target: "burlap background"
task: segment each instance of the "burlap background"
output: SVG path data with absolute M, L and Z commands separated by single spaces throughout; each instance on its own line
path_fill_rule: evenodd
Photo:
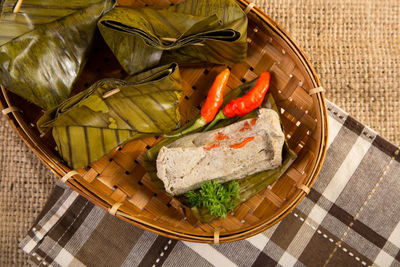
M 294 37 L 313 63 L 326 90 L 326 97 L 340 106 L 396 144 L 400 144 L 400 2 L 396 0 L 377 1 L 371 0 L 257 0 L 257 5 L 262 8 Z M 24 265 L 26 261 L 22 251 L 17 248 L 17 244 L 40 211 L 49 193 L 54 185 L 55 179 L 51 174 L 9 127 L 5 119 L 1 118 L 0 123 L 0 265 Z

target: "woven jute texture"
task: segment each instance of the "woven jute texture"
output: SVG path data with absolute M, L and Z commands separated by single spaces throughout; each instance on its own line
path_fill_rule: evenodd
M 9 265 L 21 265 L 26 262 L 23 254 L 21 250 L 17 248 L 18 241 L 25 235 L 27 230 L 41 210 L 49 194 L 54 187 L 55 179 L 51 173 L 18 137 L 6 120 L 2 115 L 0 118 L 0 266 Z
M 372 0 L 259 0 L 255 3 L 288 31 L 306 53 L 315 68 L 323 86 L 326 90 L 326 98 L 333 102 L 350 113 L 359 120 L 373 128 L 388 139 L 398 145 L 400 141 L 400 111 L 399 107 L 400 95 L 400 2 L 396 0 L 377 1 Z
M 286 29 L 304 50 L 313 64 L 327 92 L 326 97 L 348 111 L 365 124 L 369 125 L 396 144 L 400 144 L 400 112 L 399 108 L 400 90 L 400 2 L 396 0 L 389 1 L 359 0 L 268 0 L 259 0 L 255 3 Z M 25 257 L 17 247 L 18 240 L 22 238 L 42 208 L 49 193 L 53 187 L 55 179 L 52 175 L 10 128 L 5 119 L 1 117 L 0 122 L 0 266 L 27 264 Z

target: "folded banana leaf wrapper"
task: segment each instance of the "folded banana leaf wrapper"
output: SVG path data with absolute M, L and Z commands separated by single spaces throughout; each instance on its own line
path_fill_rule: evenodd
M 46 0 L 42 1 L 36 0 L 24 0 L 20 11 L 16 14 L 12 12 L 15 1 L 5 0 L 2 6 L 2 14 L 0 18 L 0 81 L 7 89 L 44 109 L 48 109 L 56 106 L 69 97 L 73 87 L 86 62 L 86 57 L 94 36 L 98 19 L 106 12 L 112 8 L 115 4 L 113 0 L 98 0 L 80 1 L 76 0 L 66 1 Z
M 17 0 L 5 0 L 0 2 L 0 46 L 15 38 L 35 29 L 40 25 L 52 22 L 95 4 L 106 2 L 103 0 L 71 0 L 67 1 L 53 0 L 23 0 L 19 10 L 15 10 L 16 6 Z
M 111 79 L 104 79 L 97 82 L 86 90 L 70 98 L 57 107 L 50 109 L 41 117 L 37 123 L 39 130 L 44 131 L 52 127 L 52 133 L 60 154 L 70 167 L 75 169 L 83 167 L 98 159 L 119 145 L 136 138 L 169 132 L 179 127 L 180 119 L 178 104 L 182 93 L 181 80 L 177 63 L 160 67 L 133 77 L 129 77 L 125 80 Z
M 247 55 L 247 17 L 240 7 L 232 0 L 207 1 L 201 0 L 187 0 L 184 2 L 167 8 L 153 7 L 134 8 L 120 7 L 115 8 L 100 19 L 98 26 L 104 39 L 126 72 L 130 74 L 134 74 L 157 65 L 171 62 L 186 63 L 196 63 L 205 62 L 230 65 L 245 60 Z
M 281 177 L 283 173 L 287 170 L 294 161 L 297 156 L 289 147 L 286 141 L 282 153 L 282 164 L 277 168 L 250 175 L 239 180 L 234 180 L 240 185 L 239 198 L 235 200 L 235 207 L 244 202 Z M 157 176 L 156 162 L 158 154 L 161 148 L 171 143 L 180 138 L 179 137 L 165 139 L 153 147 L 144 154 L 142 162 L 153 183 L 159 188 L 165 191 L 163 183 Z M 244 84 L 232 91 L 224 97 L 223 107 L 232 100 L 243 95 L 253 88 L 256 82 L 256 80 Z M 217 218 L 213 215 L 211 215 L 209 210 L 204 207 L 200 208 L 196 207 L 192 207 L 191 210 L 196 217 L 203 223 L 207 223 Z M 211 130 L 227 126 L 240 120 L 243 120 L 254 117 L 258 117 L 256 111 L 253 111 L 247 115 L 242 117 L 238 117 L 221 121 L 212 127 Z M 271 94 L 269 94 L 262 106 L 274 109 L 279 114 L 278 109 Z M 184 204 L 188 205 L 185 195 L 176 197 Z M 176 131 L 177 132 L 191 126 L 194 121 L 185 125 Z M 198 132 L 205 128 L 206 126 L 196 131 Z

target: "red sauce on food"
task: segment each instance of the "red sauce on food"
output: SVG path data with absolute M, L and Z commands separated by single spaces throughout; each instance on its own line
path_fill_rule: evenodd
M 258 118 L 253 118 L 250 123 L 253 127 L 256 123 L 257 119 Z
M 236 149 L 244 147 L 246 144 L 254 140 L 254 137 L 248 137 L 246 138 L 245 138 L 242 142 L 234 144 L 233 144 L 229 147 Z
M 225 135 L 221 132 L 217 132 L 219 133 L 215 136 L 215 140 L 223 140 L 229 138 L 229 136 Z
M 220 143 L 215 143 L 207 147 L 203 147 L 205 148 L 203 149 L 207 151 L 212 149 L 213 148 L 219 147 L 220 145 Z
M 241 132 L 251 129 L 249 128 L 251 128 L 248 122 L 247 121 L 243 124 L 245 125 L 238 131 Z

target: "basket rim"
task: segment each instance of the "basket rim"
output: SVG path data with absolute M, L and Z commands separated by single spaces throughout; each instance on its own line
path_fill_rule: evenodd
M 62 163 L 54 153 L 41 145 L 38 138 L 30 133 L 30 127 L 18 112 L 13 112 L 5 115 L 12 127 L 20 137 L 43 163 L 56 175 L 60 178 L 72 170 Z M 277 223 L 287 216 L 299 203 L 306 195 L 305 191 L 300 190 L 294 196 L 292 202 L 276 212 L 273 217 L 234 232 L 222 233 L 219 237 L 219 242 L 223 243 L 235 241 L 253 236 L 261 232 Z M 321 85 L 315 70 L 305 53 L 291 36 L 275 21 L 256 6 L 252 6 L 251 10 L 258 18 L 265 22 L 270 29 L 281 38 L 290 48 L 305 69 L 311 80 L 314 87 L 320 87 Z M 314 94 L 317 100 L 319 111 L 321 115 L 321 136 L 316 163 L 304 183 L 304 185 L 311 189 L 321 169 L 326 155 L 328 135 L 328 127 L 326 103 L 325 99 L 324 92 L 319 92 Z M 162 235 L 167 237 L 186 241 L 202 243 L 214 243 L 214 237 L 209 234 L 202 235 L 182 233 L 181 232 L 152 225 L 132 216 L 118 212 L 116 216 L 136 226 L 154 233 Z M 80 188 L 79 184 L 67 180 L 66 184 L 75 191 L 104 210 L 109 210 L 110 205 L 98 197 L 88 194 Z M 3 109 L 13 106 L 5 88 L 1 85 L 0 102 L 0 108 Z M 241 7 L 245 8 L 250 4 L 250 0 L 236 0 Z

